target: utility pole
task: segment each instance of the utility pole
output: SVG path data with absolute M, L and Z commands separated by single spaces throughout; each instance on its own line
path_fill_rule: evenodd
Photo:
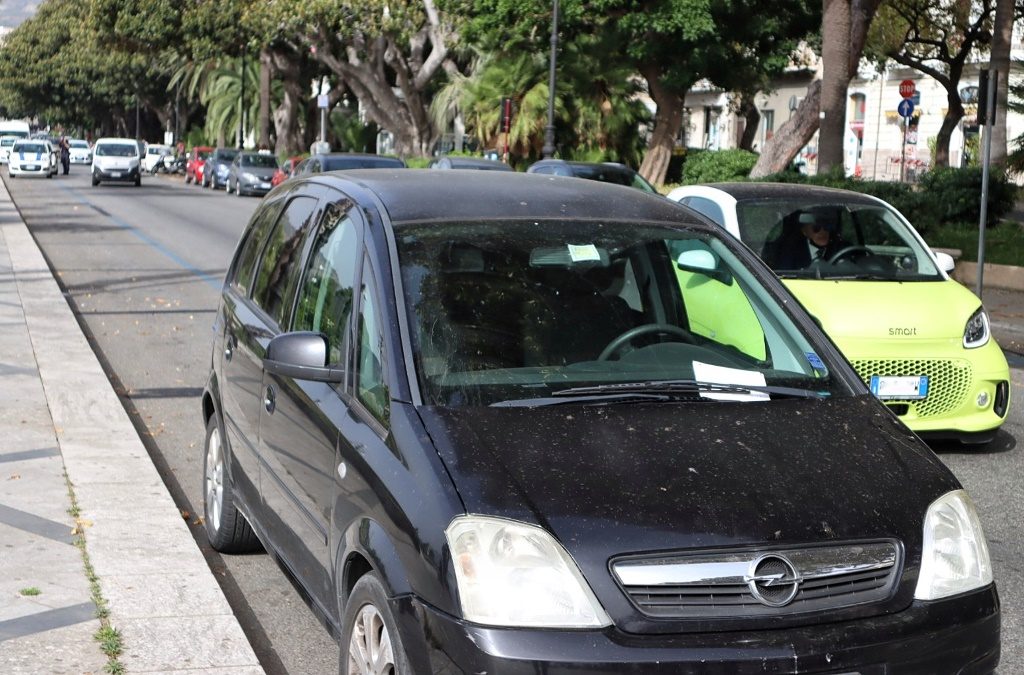
M 245 72 L 246 50 L 246 46 L 243 42 L 241 56 L 240 81 L 240 111 L 239 122 L 238 149 L 244 149 L 245 122 Z
M 557 48 L 558 40 L 557 34 L 558 26 L 558 11 L 559 7 L 558 0 L 553 0 L 552 17 L 552 26 L 550 42 L 551 46 L 550 58 L 549 89 L 547 119 L 547 125 L 545 129 L 545 138 L 542 153 L 544 158 L 552 158 L 555 149 L 554 140 L 555 129 L 554 122 L 554 109 L 556 77 Z

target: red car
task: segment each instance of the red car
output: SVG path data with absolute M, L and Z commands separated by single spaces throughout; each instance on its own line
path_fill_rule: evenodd
M 294 156 L 285 160 L 278 168 L 272 176 L 271 185 L 275 187 L 289 178 L 294 175 L 295 167 L 305 158 L 302 156 Z
M 206 158 L 213 152 L 214 148 L 207 146 L 195 146 L 190 150 L 186 166 L 186 170 L 185 183 L 191 183 L 202 184 L 203 170 Z

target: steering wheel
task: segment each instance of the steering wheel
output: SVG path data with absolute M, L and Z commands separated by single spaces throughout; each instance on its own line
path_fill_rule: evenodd
M 598 357 L 599 361 L 607 360 L 623 347 L 638 337 L 647 334 L 663 334 L 679 338 L 683 343 L 696 344 L 694 336 L 689 332 L 675 325 L 659 323 L 651 323 L 638 326 L 627 330 L 612 340 L 602 351 Z
M 851 257 L 858 253 L 864 255 L 873 255 L 873 253 L 868 247 L 856 245 L 851 245 L 842 248 L 834 254 L 827 260 L 829 264 L 835 265 L 841 260 L 847 257 Z

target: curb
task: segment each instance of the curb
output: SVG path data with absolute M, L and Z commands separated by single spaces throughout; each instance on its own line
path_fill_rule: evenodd
M 122 634 L 123 651 L 119 659 L 129 673 L 215 670 L 219 673 L 255 674 L 264 672 L 214 577 L 100 365 L 29 230 L 19 216 L 18 223 L 6 225 L 4 231 L 30 337 L 59 449 L 78 502 L 88 554 L 109 610 L 109 623 Z M 0 202 L 13 203 L 5 186 L 0 183 Z

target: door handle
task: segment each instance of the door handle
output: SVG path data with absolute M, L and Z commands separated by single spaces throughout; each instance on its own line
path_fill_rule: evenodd
M 233 335 L 229 335 L 225 342 L 224 357 L 226 361 L 230 362 L 233 356 L 233 354 L 236 344 L 236 339 Z
M 274 389 L 272 386 L 268 386 L 265 391 L 264 404 L 266 411 L 271 414 L 275 411 L 276 405 L 276 394 Z

